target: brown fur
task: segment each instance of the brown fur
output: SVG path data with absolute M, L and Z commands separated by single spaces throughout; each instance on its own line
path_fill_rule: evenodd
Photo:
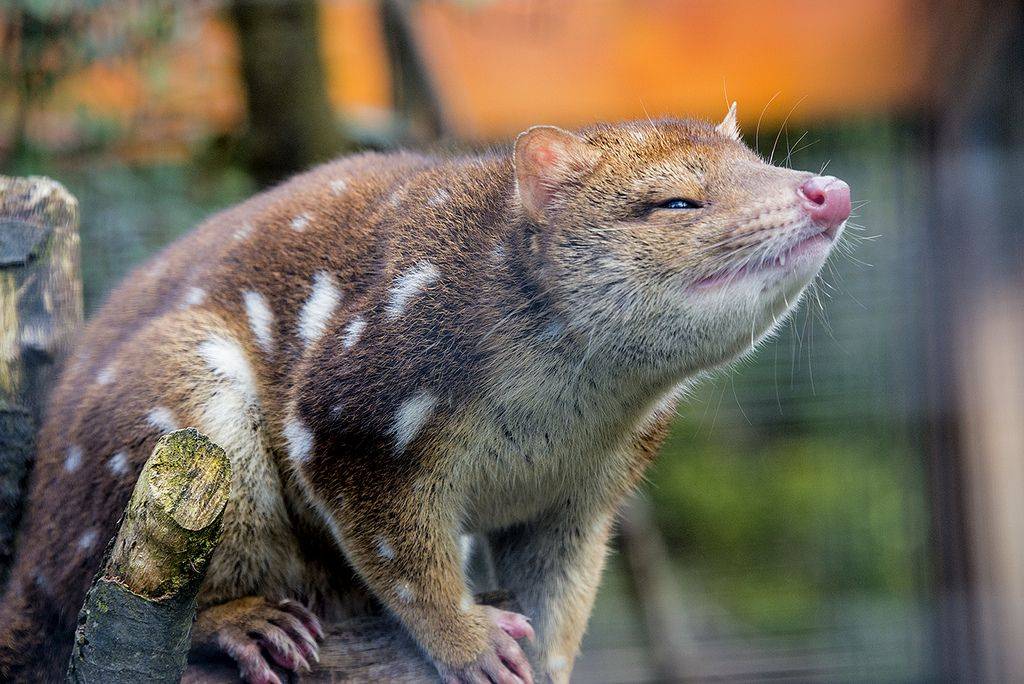
M 224 534 L 201 595 L 202 607 L 266 605 L 251 597 L 301 600 L 329 620 L 373 596 L 398 615 L 445 675 L 457 678 L 497 641 L 488 613 L 470 604 L 458 554 L 460 533 L 485 534 L 494 550 L 501 585 L 516 592 L 536 628 L 543 677 L 566 681 L 593 601 L 614 513 L 663 440 L 681 383 L 743 351 L 794 301 L 805 281 L 772 294 L 756 322 L 733 323 L 676 310 L 682 286 L 730 265 L 741 251 L 796 221 L 792 187 L 807 175 L 764 165 L 729 132 L 701 122 L 667 121 L 594 127 L 578 135 L 546 128 L 525 133 L 515 152 L 447 160 L 408 154 L 366 155 L 330 162 L 212 218 L 133 273 L 88 327 L 54 397 L 43 430 L 19 552 L 0 616 L 0 673 L 6 680 L 39 681 L 61 673 L 85 590 L 143 462 L 163 429 L 153 409 L 166 409 L 178 426 L 195 425 L 227 448 L 235 474 Z M 701 201 L 707 211 L 667 212 L 658 205 L 675 196 Z M 314 300 L 331 313 L 306 317 Z M 317 275 L 336 286 L 317 292 Z M 365 324 L 351 345 L 355 320 Z

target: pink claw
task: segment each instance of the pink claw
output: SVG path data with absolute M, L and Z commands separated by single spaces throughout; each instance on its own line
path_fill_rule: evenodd
M 497 619 L 498 626 L 507 634 L 515 639 L 527 638 L 532 642 L 535 637 L 534 630 L 525 616 L 517 613 L 505 611 L 499 611 L 499 615 Z

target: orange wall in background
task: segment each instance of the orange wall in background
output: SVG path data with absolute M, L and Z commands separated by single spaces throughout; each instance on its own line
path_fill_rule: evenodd
M 623 119 L 672 114 L 723 115 L 728 101 L 739 100 L 740 119 L 755 120 L 774 96 L 764 118 L 778 122 L 795 107 L 798 119 L 841 116 L 860 111 L 899 108 L 912 104 L 922 89 L 925 70 L 926 24 L 908 0 L 830 0 L 826 2 L 742 0 L 560 0 L 556 2 L 501 0 L 470 2 L 423 1 L 417 14 L 420 35 L 457 131 L 474 138 L 506 135 L 539 121 L 572 125 L 603 119 Z
M 504 138 L 534 123 L 580 124 L 595 121 L 666 115 L 722 116 L 728 100 L 739 100 L 741 121 L 751 126 L 763 112 L 766 121 L 779 122 L 792 111 L 795 121 L 912 106 L 925 89 L 927 26 L 913 0 L 832 0 L 822 3 L 791 0 L 424 0 L 414 5 L 414 29 L 444 106 L 446 118 L 456 136 L 472 139 Z M 81 110 L 120 123 L 128 142 L 125 149 L 144 155 L 183 152 L 198 139 L 235 130 L 244 122 L 244 93 L 238 77 L 238 53 L 232 27 L 211 4 L 185 4 L 173 41 L 158 47 L 143 63 L 105 62 L 72 76 L 33 121 L 31 135 L 59 146 L 75 136 L 75 120 Z M 376 6 L 371 0 L 322 0 L 321 5 L 321 51 L 327 71 L 329 96 L 342 117 L 368 128 L 387 126 L 391 97 L 387 63 Z

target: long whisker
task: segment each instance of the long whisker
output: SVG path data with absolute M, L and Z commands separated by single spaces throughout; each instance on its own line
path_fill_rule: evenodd
M 775 93 L 764 106 L 758 119 L 755 134 L 755 149 L 760 155 L 759 140 L 759 131 L 762 120 L 768 108 L 775 99 L 781 94 L 781 90 Z
M 773 163 L 774 155 L 781 133 L 785 128 L 790 118 L 800 104 L 805 100 L 807 96 L 804 96 L 795 103 L 787 115 L 782 124 L 782 126 L 776 136 L 769 158 L 769 164 Z
M 819 142 L 819 140 L 815 140 L 809 141 L 803 145 L 793 150 L 791 154 L 797 154 L 813 146 Z
M 655 123 L 650 115 L 642 98 L 639 98 L 640 104 L 646 118 L 650 126 L 652 133 L 657 137 L 663 140 L 665 139 L 663 133 Z
M 809 131 L 805 131 L 790 147 L 787 133 L 787 143 L 788 151 L 785 159 L 783 163 L 787 168 L 791 167 L 792 157 L 794 153 L 794 148 L 798 147 L 802 139 L 807 135 Z
M 696 257 L 704 256 L 719 248 L 727 246 L 735 242 L 746 235 L 738 236 L 709 245 L 697 251 L 694 255 Z M 762 240 L 744 245 L 720 256 L 724 257 L 733 258 L 760 247 L 765 242 Z

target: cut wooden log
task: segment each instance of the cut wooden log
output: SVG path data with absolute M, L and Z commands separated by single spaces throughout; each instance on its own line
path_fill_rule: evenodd
M 51 385 L 74 332 L 82 322 L 82 296 L 79 261 L 78 202 L 59 183 L 43 177 L 15 178 L 0 176 L 0 589 L 4 583 L 13 551 L 14 534 L 21 512 L 22 490 L 34 449 L 34 438 L 47 388 Z
M 84 683 L 179 682 L 185 667 L 195 609 L 195 600 L 210 558 L 219 540 L 222 518 L 230 486 L 230 464 L 223 450 L 191 427 L 162 437 L 141 473 L 115 538 L 110 543 L 104 566 L 95 579 L 81 612 L 66 681 Z

